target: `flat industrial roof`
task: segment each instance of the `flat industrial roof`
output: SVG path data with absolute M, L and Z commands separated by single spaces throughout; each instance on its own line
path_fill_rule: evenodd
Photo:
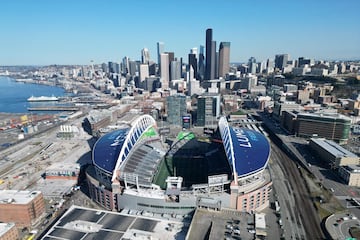
M 132 215 L 95 209 L 85 208 L 73 205 L 55 224 L 42 238 L 44 240 L 67 239 L 76 240 L 81 239 L 85 240 L 96 239 L 185 239 L 185 234 L 187 231 L 187 227 L 181 222 L 147 217 L 139 215 Z
M 340 119 L 344 120 L 351 121 L 351 118 L 348 117 L 344 115 L 337 113 L 326 113 L 318 112 L 312 113 L 306 112 L 302 112 L 298 114 L 298 117 L 303 116 L 315 117 L 319 117 L 323 118 L 337 120 L 335 119 Z
M 310 140 L 324 149 L 334 156 L 337 157 L 358 157 L 357 155 L 349 151 L 333 141 L 325 139 L 326 138 L 311 138 Z
M 31 191 L 23 190 L 25 191 L 13 190 L 0 190 L 0 203 L 3 204 L 26 204 L 28 203 L 37 196 L 42 193 L 39 191 Z
M 245 128 L 229 127 L 230 133 L 232 139 L 234 152 L 235 169 L 239 177 L 246 176 L 261 170 L 265 168 L 268 162 L 270 154 L 270 145 L 266 137 L 262 134 L 256 131 Z
M 107 172 L 112 173 L 116 165 L 122 147 L 130 128 L 120 129 L 106 134 L 99 139 L 96 143 L 93 150 L 93 163 L 98 167 L 106 171 Z

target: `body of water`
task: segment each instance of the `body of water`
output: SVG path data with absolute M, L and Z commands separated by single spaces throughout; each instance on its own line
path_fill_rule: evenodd
M 48 106 L 57 103 L 55 102 L 45 102 L 39 103 L 33 102 L 31 103 L 26 100 L 32 96 L 38 97 L 41 96 L 52 96 L 60 97 L 65 95 L 65 90 L 61 88 L 57 87 L 37 84 L 32 84 L 17 82 L 12 78 L 0 76 L 0 112 L 9 113 L 26 113 L 28 112 L 27 108 L 39 106 L 44 105 Z

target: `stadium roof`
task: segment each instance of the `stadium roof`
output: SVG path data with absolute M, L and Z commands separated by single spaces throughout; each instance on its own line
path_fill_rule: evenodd
M 156 121 L 149 115 L 140 115 L 137 119 L 131 121 L 131 127 L 127 127 L 113 131 L 113 132 L 106 134 L 97 141 L 93 149 L 93 155 L 92 157 L 94 165 L 105 172 L 109 174 L 113 174 L 112 179 L 116 178 L 116 175 L 113 173 L 116 168 L 118 171 L 123 161 L 125 161 L 131 152 L 132 148 L 137 144 L 138 140 L 140 140 L 142 136 L 151 136 L 157 133 L 151 128 L 156 125 Z
M 221 118 L 219 125 L 224 146 L 228 160 L 231 166 L 233 171 L 236 171 L 238 177 L 242 177 L 247 176 L 262 170 L 267 166 L 268 161 L 270 154 L 270 146 L 268 141 L 264 135 L 256 131 L 244 128 L 232 127 L 229 126 L 225 118 Z
M 94 147 L 93 154 L 93 161 L 95 165 L 101 169 L 109 173 L 112 173 L 114 169 L 118 159 L 118 157 L 130 128 L 123 128 L 125 129 L 120 129 L 107 134 L 100 138 L 96 143 Z

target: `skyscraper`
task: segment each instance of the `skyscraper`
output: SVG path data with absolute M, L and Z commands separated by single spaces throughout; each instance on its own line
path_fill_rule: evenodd
M 161 70 L 160 75 L 161 79 L 162 89 L 168 89 L 169 87 L 169 55 L 165 53 L 161 53 L 160 56 L 160 61 L 161 65 L 160 66 Z
M 129 71 L 129 63 L 130 59 L 129 58 L 125 56 L 122 61 L 122 73 L 127 74 Z
M 204 54 L 204 46 L 201 45 L 200 48 L 199 54 L 198 71 L 198 75 L 195 75 L 195 78 L 199 79 L 200 81 L 204 80 L 205 70 L 205 66 L 204 59 L 205 61 Z
M 216 42 L 212 40 L 212 29 L 207 29 L 206 32 L 206 57 L 205 76 L 205 80 L 215 79 L 215 64 L 216 52 Z
M 149 78 L 149 65 L 147 64 L 142 64 L 140 65 L 139 74 L 140 82 L 146 81 L 145 80 L 148 76 Z
M 188 60 L 189 68 L 189 70 L 191 65 L 192 67 L 194 72 L 194 76 L 197 76 L 197 61 L 196 54 L 192 53 L 191 52 L 188 56 Z
M 219 52 L 219 77 L 223 77 L 223 79 L 228 72 L 229 74 L 230 66 L 230 42 L 222 42 L 220 43 Z
M 248 62 L 248 68 L 249 66 L 248 71 L 249 73 L 254 74 L 256 73 L 257 67 L 256 59 L 253 57 L 251 57 Z
M 141 52 L 142 65 L 143 64 L 148 64 L 150 60 L 150 56 L 149 51 L 147 48 L 143 48 Z
M 177 80 L 181 78 L 181 66 L 179 61 L 171 61 L 170 68 L 170 80 Z
M 282 69 L 287 66 L 287 62 L 289 59 L 289 55 L 287 54 L 278 54 L 280 55 L 275 55 L 275 68 L 277 68 L 281 70 Z
M 160 57 L 161 53 L 165 52 L 164 51 L 164 43 L 162 42 L 158 42 L 157 45 L 158 63 L 157 61 L 159 67 L 161 64 L 161 55 Z

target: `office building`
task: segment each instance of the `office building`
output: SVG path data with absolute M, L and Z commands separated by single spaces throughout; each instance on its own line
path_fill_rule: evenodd
M 130 69 L 129 64 L 130 59 L 129 58 L 125 56 L 122 61 L 122 73 L 125 74 L 129 73 L 129 67 Z
M 222 42 L 220 43 L 219 52 L 219 77 L 225 78 L 226 74 L 229 73 L 230 67 L 230 42 Z
M 339 166 L 356 165 L 360 164 L 360 158 L 355 154 L 351 152 L 334 142 L 330 140 L 328 140 L 324 138 L 310 138 L 309 145 L 310 147 L 321 159 L 325 161 L 334 168 L 338 168 Z
M 170 80 L 177 80 L 181 79 L 181 65 L 179 61 L 172 61 L 170 65 Z
M 130 75 L 133 76 L 137 73 L 135 72 L 138 72 L 137 66 L 137 62 L 135 61 L 131 61 L 127 62 L 129 63 L 128 75 L 129 73 Z
M 351 118 L 347 117 L 347 116 L 335 113 L 336 114 L 314 113 L 299 113 L 297 116 L 297 127 L 296 131 L 299 137 L 312 137 L 314 136 L 326 138 L 337 142 L 341 144 L 347 143 L 349 137 L 351 122 Z
M 160 63 L 161 61 L 160 70 L 160 74 L 162 89 L 168 89 L 169 87 L 169 82 L 170 78 L 169 71 L 169 55 L 165 53 L 161 53 L 163 54 L 160 54 Z
M 14 222 L 17 227 L 30 227 L 34 225 L 40 218 L 44 216 L 45 212 L 45 204 L 43 196 L 40 191 L 29 191 L 7 190 L 0 190 L 0 197 L 3 201 L 0 202 L 0 222 Z
M 139 76 L 140 82 L 143 82 L 148 76 L 149 78 L 149 65 L 147 64 L 142 64 L 140 65 Z
M 152 92 L 156 91 L 157 88 L 161 88 L 161 82 L 159 77 L 151 76 L 153 77 L 149 77 L 145 78 L 145 80 L 143 84 L 144 91 L 145 90 L 146 90 L 150 92 Z
M 141 52 L 141 56 L 142 64 L 148 64 L 150 60 L 150 54 L 148 49 L 147 48 L 143 48 Z
M 212 38 L 212 29 L 207 29 L 206 32 L 206 56 L 205 75 L 205 80 L 208 80 L 215 79 L 215 75 L 216 59 L 216 41 L 213 41 Z
M 190 53 L 189 55 L 188 53 L 188 58 L 189 70 L 191 65 L 194 72 L 194 76 L 196 77 L 198 73 L 197 68 L 198 70 L 197 62 L 197 58 L 195 53 Z
M 285 66 L 286 68 L 287 63 L 289 59 L 289 55 L 287 54 L 280 54 L 275 56 L 275 68 L 280 69 L 278 70 L 282 70 Z
M 159 67 L 161 64 L 161 54 L 164 53 L 164 43 L 162 42 L 158 42 L 157 45 L 157 49 L 158 61 L 157 63 Z
M 182 94 L 175 94 L 177 95 L 172 95 L 167 97 L 167 121 L 171 124 L 175 125 L 182 126 L 183 117 L 186 113 L 187 115 L 186 102 L 186 96 Z
M 266 69 L 266 73 L 269 74 L 274 72 L 274 66 L 275 68 L 274 61 L 270 59 L 267 59 Z
M 253 57 L 251 57 L 248 62 L 248 73 L 255 74 L 256 74 L 257 66 L 256 59 Z
M 274 102 L 273 115 L 273 117 L 277 118 L 280 120 L 284 111 L 299 111 L 301 108 L 302 107 L 298 104 L 294 102 L 287 101 L 285 102 Z
M 200 47 L 198 63 L 198 75 L 195 75 L 195 79 L 196 78 L 201 81 L 205 80 L 204 79 L 205 73 L 205 63 L 204 50 L 204 46 L 201 45 Z
M 307 59 L 303 57 L 299 57 L 298 60 L 298 67 L 304 67 L 305 65 L 312 66 L 316 63 L 315 62 L 313 59 Z
M 341 166 L 338 171 L 340 176 L 345 182 L 347 185 L 356 187 L 360 187 L 360 165 L 349 165 L 347 166 Z
M 156 63 L 152 61 L 150 61 L 148 65 L 149 65 L 149 75 L 156 75 Z

